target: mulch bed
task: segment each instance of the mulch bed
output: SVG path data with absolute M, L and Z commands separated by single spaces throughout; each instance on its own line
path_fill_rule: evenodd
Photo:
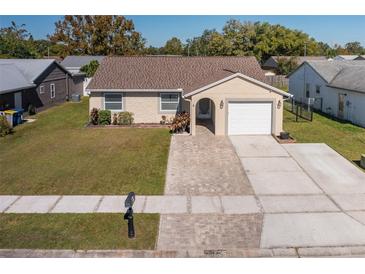
M 88 123 L 86 126 L 86 127 L 91 128 L 164 128 L 168 129 L 169 127 L 170 126 L 165 124 L 165 125 L 154 123 L 137 123 L 130 125 L 95 125 Z

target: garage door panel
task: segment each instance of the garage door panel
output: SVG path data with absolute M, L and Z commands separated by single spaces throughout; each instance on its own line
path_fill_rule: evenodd
M 228 135 L 261 134 L 271 134 L 272 122 L 272 103 L 264 102 L 266 103 L 259 103 L 237 102 L 230 102 L 228 105 Z

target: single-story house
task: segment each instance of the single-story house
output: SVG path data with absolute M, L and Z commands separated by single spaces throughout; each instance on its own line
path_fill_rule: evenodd
M 50 106 L 56 103 L 65 101 L 70 97 L 68 83 L 69 73 L 53 59 L 0 59 L 0 109 L 15 108 L 23 108 L 26 112 L 31 104 L 39 110 Z
M 270 56 L 262 65 L 262 69 L 265 70 L 265 74 L 271 76 L 269 75 L 274 75 L 277 73 L 278 67 L 278 63 L 280 59 L 285 59 L 296 58 L 297 62 L 298 62 L 298 66 L 302 64 L 303 62 L 311 60 L 326 60 L 328 59 L 324 56 Z
M 197 121 L 209 121 L 214 127 L 213 132 L 217 135 L 262 134 L 272 134 L 279 135 L 282 130 L 283 108 L 283 100 L 291 95 L 264 83 L 265 76 L 255 57 L 170 57 L 166 56 L 150 57 L 105 57 L 87 88 L 90 93 L 89 109 L 108 109 L 113 112 L 128 111 L 134 113 L 135 123 L 159 123 L 164 115 L 169 120 L 179 112 L 184 111 L 190 113 L 191 123 L 191 134 L 195 135 Z
M 289 80 L 289 92 L 294 96 L 294 100 L 299 102 L 312 103 L 314 108 L 320 111 L 341 119 L 346 120 L 358 125 L 365 127 L 365 62 L 357 61 L 306 61 L 288 76 Z
M 85 73 L 80 71 L 81 67 L 88 64 L 92 61 L 95 60 L 101 63 L 105 56 L 74 56 L 70 55 L 65 58 L 60 64 L 67 69 L 70 73 L 72 77 L 69 79 L 70 85 L 71 94 L 79 94 L 85 96 L 89 96 L 86 92 L 86 87 L 92 78 L 90 77 L 86 77 Z
M 334 57 L 333 60 L 338 61 L 352 61 L 359 57 L 359 55 L 338 55 Z

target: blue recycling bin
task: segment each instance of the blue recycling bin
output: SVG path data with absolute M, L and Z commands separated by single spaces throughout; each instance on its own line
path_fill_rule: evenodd
M 13 126 L 15 126 L 21 124 L 22 124 L 23 120 L 23 116 L 24 110 L 19 108 L 20 109 L 14 109 L 15 113 L 13 115 Z

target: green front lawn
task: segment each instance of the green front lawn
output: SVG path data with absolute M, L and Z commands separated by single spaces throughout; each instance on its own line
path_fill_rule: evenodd
M 170 135 L 167 129 L 86 128 L 85 125 L 88 119 L 88 99 L 84 98 L 82 103 L 66 103 L 37 114 L 35 122 L 22 125 L 15 128 L 15 133 L 0 139 L 0 194 L 30 195 L 39 194 L 59 194 L 63 195 L 80 194 L 123 194 L 133 191 L 139 194 L 163 194 L 164 185 L 170 139 Z
M 127 235 L 127 223 L 123 218 L 123 214 L 107 214 L 99 213 L 97 214 L 0 214 L 0 249 L 8 249 L 12 248 L 21 249 L 79 249 L 85 250 L 96 249 L 154 249 L 155 247 L 158 230 L 159 214 L 134 214 L 134 218 L 136 239 L 129 239 Z
M 284 109 L 284 130 L 290 133 L 295 138 L 297 142 L 304 143 L 308 142 L 311 143 L 325 143 L 347 158 L 347 159 L 356 163 L 360 160 L 361 154 L 365 154 L 365 129 L 361 127 L 348 123 L 338 121 L 317 113 L 314 113 L 313 121 L 311 122 L 300 119 L 299 122 L 295 122 L 295 116 Z

